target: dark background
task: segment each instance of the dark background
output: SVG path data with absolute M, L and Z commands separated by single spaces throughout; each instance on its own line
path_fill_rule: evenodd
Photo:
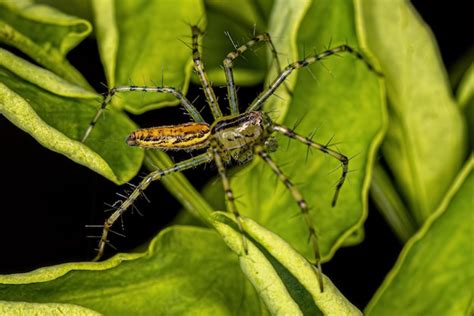
M 39 267 L 73 261 L 87 261 L 93 257 L 96 242 L 85 238 L 89 234 L 96 234 L 100 232 L 85 230 L 85 224 L 102 224 L 104 216 L 104 202 L 113 202 L 116 198 L 115 193 L 121 190 L 110 182 L 86 168 L 76 164 L 65 157 L 43 148 L 31 137 L 0 116 L 0 133 L 2 137 L 1 163 L 0 218 L 0 273 L 26 272 Z M 371 204 L 366 225 L 366 240 L 358 246 L 340 249 L 332 260 L 324 265 L 325 272 L 348 299 L 361 309 L 365 306 L 394 263 L 402 246 L 378 213 Z M 452 1 L 449 6 L 440 1 L 419 0 L 413 2 L 422 17 L 430 26 L 438 42 L 444 62 L 448 69 L 472 46 L 472 32 L 467 31 L 472 25 L 468 1 Z M 130 250 L 151 238 L 176 215 L 181 206 L 158 182 L 148 190 L 152 205 L 143 202 L 138 205 L 146 217 L 126 216 L 126 238 L 114 238 L 113 243 L 122 252 Z M 87 40 L 67 56 L 99 92 L 105 90 L 99 83 L 105 81 L 94 41 Z M 177 108 L 167 108 L 134 118 L 140 125 L 149 126 L 162 123 L 160 117 L 179 117 L 181 111 Z M 196 187 L 200 188 L 215 172 L 194 170 L 185 173 Z M 246 93 L 241 89 L 239 95 L 254 95 L 259 88 L 253 88 Z M 152 203 L 158 203 L 165 212 L 158 212 Z M 198 91 L 194 86 L 189 93 L 195 95 Z M 107 254 L 112 255 L 110 247 Z

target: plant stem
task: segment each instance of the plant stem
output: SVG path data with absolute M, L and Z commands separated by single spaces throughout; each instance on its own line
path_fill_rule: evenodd
M 373 173 L 370 191 L 371 196 L 379 211 L 385 219 L 399 239 L 404 243 L 416 232 L 417 228 L 407 209 L 398 194 L 385 170 L 383 168 L 379 163 L 375 163 Z

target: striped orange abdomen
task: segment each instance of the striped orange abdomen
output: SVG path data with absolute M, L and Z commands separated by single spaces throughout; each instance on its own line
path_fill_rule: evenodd
M 206 123 L 185 123 L 183 124 L 155 127 L 139 129 L 131 133 L 126 140 L 128 145 L 151 149 L 173 150 L 188 149 L 197 149 L 207 147 L 209 143 L 210 129 L 209 125 Z

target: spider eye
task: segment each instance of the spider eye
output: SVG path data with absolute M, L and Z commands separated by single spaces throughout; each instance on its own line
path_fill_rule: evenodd
M 136 137 L 135 133 L 131 133 L 125 140 L 126 144 L 130 146 L 135 146 L 136 144 Z

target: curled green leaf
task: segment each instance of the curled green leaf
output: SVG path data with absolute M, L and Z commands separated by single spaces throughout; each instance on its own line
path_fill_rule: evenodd
M 455 104 L 435 42 L 431 33 L 409 2 L 403 0 L 391 1 L 380 1 L 376 0 L 364 1 L 356 0 L 356 9 L 358 33 L 362 45 L 370 50 L 379 62 L 386 82 L 389 105 L 390 125 L 382 148 L 384 156 L 404 197 L 413 216 L 419 225 L 437 208 L 464 161 L 466 152 L 466 128 L 459 109 Z
M 248 247 L 248 254 L 244 254 L 242 236 L 231 216 L 225 213 L 217 212 L 213 214 L 214 220 L 214 226 L 232 250 L 239 255 L 241 268 L 257 290 L 272 315 L 361 315 L 360 311 L 349 302 L 337 289 L 328 278 L 324 276 L 324 292 L 320 291 L 319 281 L 314 267 L 302 256 L 297 253 L 290 245 L 275 234 L 267 230 L 250 219 L 243 218 Z
M 472 236 L 474 236 L 474 227 L 472 223 L 472 194 L 474 190 L 474 159 L 471 157 L 456 179 L 440 206 L 427 220 L 417 233 L 408 241 L 394 266 L 366 309 L 366 315 L 465 315 L 472 314 L 472 281 L 474 277 L 474 269 L 472 263 Z
M 137 127 L 125 115 L 116 111 L 109 111 L 107 118 L 109 124 L 98 127 L 86 146 L 78 141 L 96 110 L 101 99 L 99 95 L 72 84 L 49 71 L 34 65 L 0 48 L 0 113 L 20 128 L 31 135 L 45 147 L 62 154 L 74 161 L 90 168 L 117 183 L 122 183 L 127 181 L 137 173 L 143 158 L 143 151 L 129 151 L 123 140 L 124 136 Z
M 88 21 L 67 15 L 48 6 L 36 4 L 28 0 L 16 1 L 6 0 L 0 2 L 0 41 L 18 49 L 29 56 L 38 63 L 49 69 L 58 75 L 69 81 L 91 91 L 92 89 L 80 73 L 70 64 L 66 58 L 66 54 L 81 41 L 90 34 L 92 29 L 91 25 Z
M 103 262 L 95 263 L 90 262 L 65 264 L 41 269 L 29 273 L 0 276 L 0 310 L 9 304 L 1 301 L 38 303 L 53 302 L 79 305 L 107 315 L 115 314 L 168 315 L 230 315 L 238 311 L 239 315 L 261 315 L 265 313 L 255 291 L 240 270 L 236 256 L 229 250 L 216 233 L 208 229 L 185 227 L 169 228 L 161 232 L 150 245 L 148 252 L 141 254 L 119 254 L 112 258 Z

